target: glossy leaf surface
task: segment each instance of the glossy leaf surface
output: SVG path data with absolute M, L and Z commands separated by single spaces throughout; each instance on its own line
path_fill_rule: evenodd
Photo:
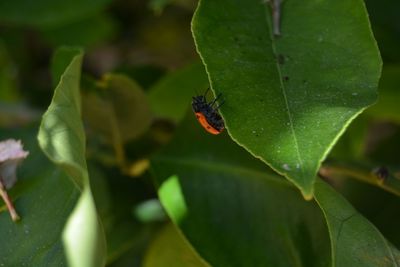
M 363 1 L 359 0 L 319 1 L 300 2 L 293 0 L 283 1 L 281 8 L 281 36 L 273 36 L 271 31 L 272 25 L 269 5 L 263 1 L 201 0 L 192 22 L 192 28 L 198 51 L 206 66 L 212 88 L 217 94 L 222 93 L 226 101 L 221 110 L 228 130 L 233 139 L 257 157 L 264 161 L 279 173 L 284 175 L 298 187 L 306 198 L 312 197 L 314 178 L 321 162 L 349 123 L 356 116 L 365 108 L 376 101 L 376 90 L 380 72 L 381 62 L 376 44 L 371 32 Z

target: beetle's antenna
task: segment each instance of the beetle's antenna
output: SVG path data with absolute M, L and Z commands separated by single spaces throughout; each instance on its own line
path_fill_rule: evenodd
M 210 87 L 208 87 L 203 96 L 205 98 L 207 96 L 208 92 L 210 89 Z
M 211 102 L 210 101 L 210 106 L 213 106 L 216 102 L 222 95 L 222 93 L 219 93 L 215 99 Z

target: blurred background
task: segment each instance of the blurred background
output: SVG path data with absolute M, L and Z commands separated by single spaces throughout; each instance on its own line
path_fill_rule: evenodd
M 37 1 L 20 0 L 18 1 L 1 1 L 0 6 L 0 98 L 3 102 L 14 103 L 22 101 L 35 108 L 44 109 L 49 104 L 53 89 L 49 67 L 53 53 L 57 47 L 64 45 L 71 46 L 79 46 L 85 48 L 85 59 L 83 68 L 85 73 L 98 77 L 108 72 L 115 72 L 126 73 L 135 77 L 147 87 L 166 72 L 182 67 L 197 58 L 190 30 L 190 21 L 196 5 L 196 1 L 186 0 L 117 1 L 105 0 L 77 0 L 65 2 L 45 0 Z

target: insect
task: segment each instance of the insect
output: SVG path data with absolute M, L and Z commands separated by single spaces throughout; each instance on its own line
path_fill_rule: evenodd
M 223 119 L 218 112 L 218 110 L 223 103 L 222 101 L 218 106 L 214 107 L 216 105 L 216 101 L 221 97 L 220 93 L 212 102 L 207 102 L 206 97 L 208 92 L 210 88 L 209 87 L 203 95 L 199 95 L 192 98 L 192 107 L 197 119 L 203 128 L 208 132 L 215 135 L 220 134 L 225 128 Z

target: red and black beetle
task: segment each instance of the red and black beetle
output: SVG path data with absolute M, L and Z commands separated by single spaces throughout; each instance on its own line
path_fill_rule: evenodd
M 222 101 L 218 106 L 214 107 L 216 105 L 216 101 L 221 97 L 220 93 L 212 102 L 207 102 L 206 96 L 210 88 L 209 87 L 203 95 L 199 95 L 192 98 L 192 107 L 197 119 L 203 128 L 208 132 L 215 135 L 220 134 L 225 128 L 223 119 L 218 112 L 218 110 L 223 103 Z

